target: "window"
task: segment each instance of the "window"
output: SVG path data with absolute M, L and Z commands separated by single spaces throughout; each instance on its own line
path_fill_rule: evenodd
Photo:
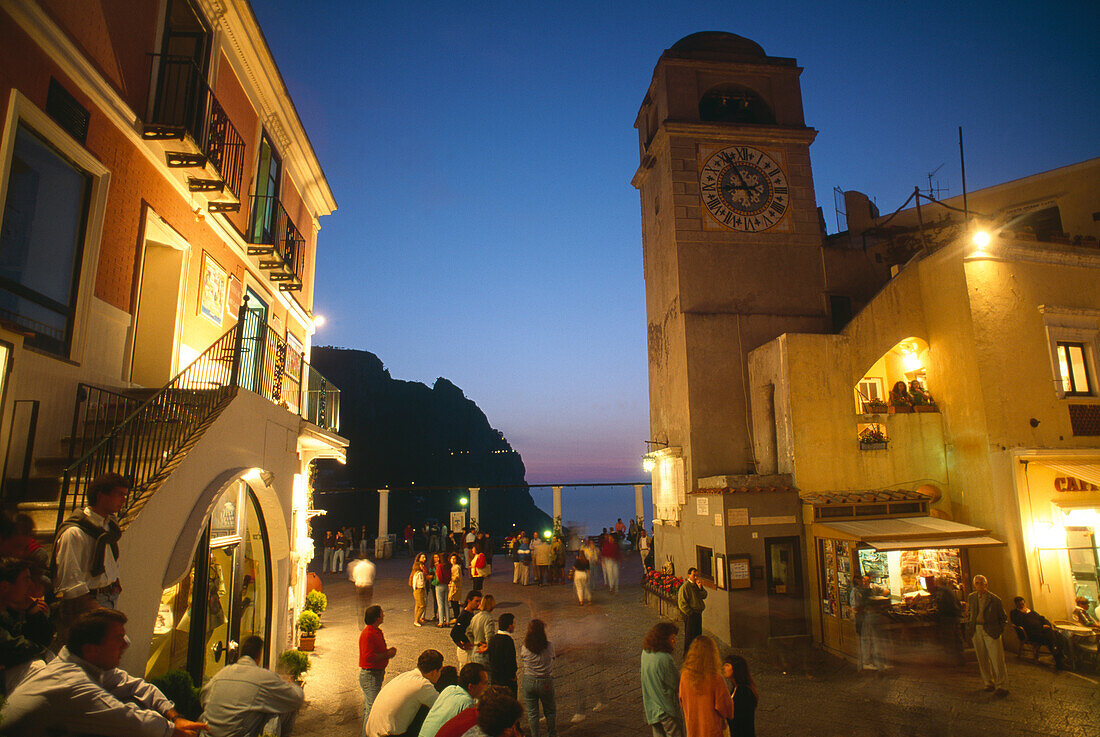
M 1056 347 L 1063 392 L 1068 395 L 1088 395 L 1093 393 L 1093 388 L 1086 361 L 1086 348 L 1085 343 L 1058 342 Z
M 701 578 L 712 581 L 714 580 L 713 554 L 713 548 L 702 546 L 696 546 L 697 560 L 696 567 Z
M 10 322 L 27 335 L 25 344 L 53 354 L 68 356 L 72 338 L 84 243 L 94 178 L 68 159 L 27 126 L 20 122 L 16 132 L 9 170 L 0 235 L 0 319 Z
M 276 245 L 276 216 L 279 205 L 278 201 L 281 167 L 281 162 L 265 132 L 261 138 L 255 196 L 253 206 L 252 243 Z
M 1097 396 L 1097 358 L 1100 354 L 1100 310 L 1039 305 L 1047 336 L 1050 364 L 1055 393 L 1059 397 Z

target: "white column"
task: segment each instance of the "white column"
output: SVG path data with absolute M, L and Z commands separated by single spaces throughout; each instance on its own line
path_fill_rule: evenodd
M 385 540 L 388 536 L 388 501 L 389 489 L 379 489 L 379 508 L 378 531 L 378 538 Z
M 643 491 L 644 484 L 634 484 L 635 498 L 635 517 L 638 524 L 644 526 L 645 525 L 644 518 Z
M 556 525 L 560 525 L 562 522 L 562 486 L 553 486 L 553 520 Z
M 479 520 L 479 487 L 468 487 L 469 495 L 470 521 L 471 526 L 480 529 Z

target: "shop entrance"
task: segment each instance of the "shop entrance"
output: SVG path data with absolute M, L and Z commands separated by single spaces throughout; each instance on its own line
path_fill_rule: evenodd
M 765 554 L 770 626 L 770 636 L 775 637 L 803 635 L 807 634 L 804 606 L 804 589 L 802 577 L 799 537 L 765 538 Z
M 243 481 L 237 481 L 219 497 L 200 541 L 192 569 L 182 581 L 163 591 L 146 669 L 146 678 L 160 676 L 171 670 L 185 670 L 196 684 L 202 684 L 224 667 L 236 661 L 239 643 L 250 634 L 268 638 L 271 604 L 269 554 L 266 530 L 257 500 Z

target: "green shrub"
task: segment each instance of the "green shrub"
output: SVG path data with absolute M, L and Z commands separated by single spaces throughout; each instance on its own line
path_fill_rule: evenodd
M 201 716 L 202 710 L 200 699 L 200 690 L 196 688 L 189 673 L 178 669 L 168 671 L 162 676 L 148 681 L 161 691 L 167 698 L 175 703 L 176 710 L 184 717 L 190 720 L 196 720 Z
M 305 609 L 300 613 L 297 622 L 300 632 L 305 635 L 314 635 L 317 630 L 320 626 L 320 619 L 318 615 L 309 609 Z
M 308 654 L 296 649 L 290 649 L 281 654 L 278 661 L 279 669 L 283 672 L 295 679 L 297 679 L 303 674 L 310 669 L 311 663 Z
M 327 597 L 323 592 L 317 591 L 311 591 L 306 595 L 305 608 L 319 615 L 325 611 L 327 607 Z

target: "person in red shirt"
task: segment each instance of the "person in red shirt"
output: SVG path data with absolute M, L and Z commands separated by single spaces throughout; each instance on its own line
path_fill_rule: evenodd
M 365 626 L 359 637 L 359 649 L 360 683 L 364 696 L 363 721 L 363 729 L 365 733 L 367 720 L 373 703 L 381 688 L 388 663 L 396 654 L 396 647 L 387 647 L 384 635 L 380 629 L 384 616 L 382 606 L 374 605 L 366 609 L 364 618 Z
M 604 580 L 609 590 L 618 593 L 619 563 L 621 556 L 621 552 L 614 535 L 608 533 L 603 536 L 600 548 L 600 554 L 603 570 Z

